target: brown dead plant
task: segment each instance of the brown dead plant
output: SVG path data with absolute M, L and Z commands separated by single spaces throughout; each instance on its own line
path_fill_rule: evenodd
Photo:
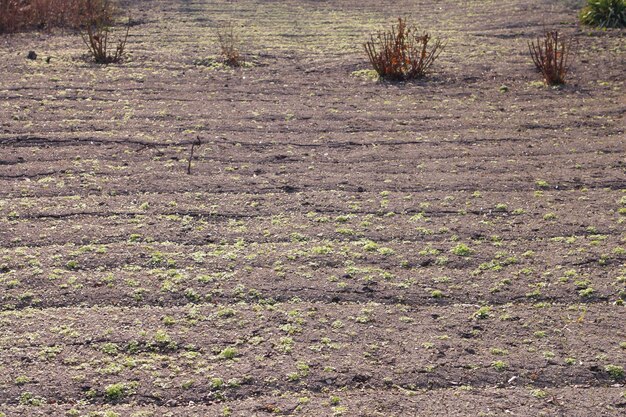
M 93 57 L 94 61 L 99 64 L 120 63 L 126 54 L 126 45 L 129 33 L 130 25 L 130 17 L 128 22 L 124 36 L 113 43 L 114 49 L 109 42 L 109 38 L 111 33 L 111 27 L 104 25 L 99 25 L 87 26 L 84 33 L 81 33 L 83 41 L 88 48 L 90 56 Z
M 45 30 L 53 28 L 65 28 L 78 29 L 82 28 L 94 19 L 103 23 L 111 23 L 116 9 L 115 3 L 110 0 L 0 0 L 0 33 L 9 33 L 27 30 Z
M 22 16 L 23 12 L 19 2 L 16 0 L 0 0 L 0 33 L 11 32 L 17 31 L 20 26 L 20 21 L 22 20 Z
M 529 41 L 528 43 L 530 54 L 536 67 L 543 75 L 544 81 L 547 85 L 560 85 L 565 84 L 566 78 L 570 68 L 572 59 L 574 55 L 572 39 L 563 39 L 559 34 L 557 30 L 546 32 L 543 38 L 539 37 L 536 42 Z
M 104 20 L 101 7 L 108 8 L 109 0 L 86 0 L 90 3 L 90 7 L 86 11 L 86 19 L 87 23 L 81 34 L 84 44 L 88 47 L 89 53 L 96 63 L 101 64 L 120 63 L 126 54 L 126 47 L 131 23 L 131 19 L 129 15 L 125 31 L 122 37 L 114 41 L 110 40 L 112 31 L 109 22 Z
M 419 34 L 416 27 L 407 25 L 405 19 L 399 18 L 397 25 L 393 25 L 389 31 L 383 31 L 371 35 L 370 41 L 365 43 L 364 47 L 371 64 L 380 77 L 390 80 L 409 80 L 424 77 L 445 47 L 445 42 L 433 38 L 427 33 Z
M 220 53 L 224 64 L 233 67 L 239 67 L 244 66 L 245 60 L 240 50 L 241 41 L 239 35 L 232 22 L 227 22 L 218 26 L 215 31 L 220 49 Z
M 188 159 L 187 174 L 191 176 L 192 170 L 192 163 L 194 156 L 194 152 L 195 148 L 201 146 L 202 144 L 201 140 L 199 136 L 198 135 L 195 141 L 191 143 L 191 147 L 190 154 Z

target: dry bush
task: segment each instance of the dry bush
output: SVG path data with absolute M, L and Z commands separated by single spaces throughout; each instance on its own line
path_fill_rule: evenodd
M 558 31 L 550 31 L 545 33 L 543 39 L 538 37 L 537 42 L 528 42 L 529 50 L 534 63 L 537 69 L 542 73 L 544 80 L 547 85 L 556 85 L 565 84 L 566 77 L 568 73 L 573 55 L 573 39 L 560 39 Z
M 240 51 L 241 42 L 238 34 L 234 26 L 230 21 L 219 26 L 216 30 L 216 34 L 221 54 L 224 64 L 233 67 L 241 67 L 245 63 L 244 58 Z
M 125 50 L 130 27 L 130 17 L 124 36 L 113 43 L 114 49 L 109 42 L 109 37 L 111 33 L 111 29 L 108 25 L 100 24 L 88 25 L 85 30 L 81 35 L 84 43 L 89 48 L 89 53 L 93 58 L 96 63 L 101 64 L 120 63 L 124 57 L 126 52 Z
M 17 5 L 15 1 L 9 0 L 0 0 L 0 33 L 7 32 L 11 32 L 15 30 L 17 17 Z
M 111 22 L 115 11 L 115 6 L 112 0 L 0 0 L 0 33 L 8 33 L 33 29 L 48 29 L 54 27 L 64 27 L 78 29 L 96 21 L 101 23 Z
M 109 43 L 109 37 L 111 30 L 109 26 L 103 25 L 99 25 L 87 26 L 84 33 L 81 33 L 83 41 L 89 50 L 89 53 L 97 64 L 112 64 L 121 62 L 126 53 L 126 42 L 128 39 L 128 32 L 130 29 L 130 18 L 126 27 L 126 32 L 123 38 L 119 39 L 114 43 L 115 49 L 113 49 Z
M 415 26 L 407 26 L 406 21 L 399 17 L 397 26 L 393 25 L 390 31 L 383 31 L 371 36 L 371 40 L 363 45 L 373 67 L 380 77 L 392 80 L 407 80 L 419 78 L 425 76 L 434 62 L 446 46 L 441 40 L 434 39 L 427 33 L 419 34 Z

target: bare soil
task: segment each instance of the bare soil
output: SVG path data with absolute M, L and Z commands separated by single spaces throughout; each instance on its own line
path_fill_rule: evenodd
M 65 32 L 0 35 L 0 416 L 476 416 L 620 416 L 626 407 L 626 282 L 625 31 L 579 28 L 572 2 L 555 1 L 252 1 L 125 1 L 133 17 L 126 62 L 104 67 L 89 63 L 79 34 Z M 428 78 L 403 85 L 369 79 L 362 44 L 371 32 L 386 26 L 405 15 L 449 43 Z M 558 89 L 543 87 L 527 51 L 527 42 L 551 27 L 577 39 L 577 55 L 568 84 Z M 213 28 L 227 20 L 240 28 L 248 65 L 237 70 L 202 65 L 219 53 Z M 187 176 L 189 150 L 198 137 L 201 141 Z M 36 61 L 25 58 L 31 49 L 39 54 Z

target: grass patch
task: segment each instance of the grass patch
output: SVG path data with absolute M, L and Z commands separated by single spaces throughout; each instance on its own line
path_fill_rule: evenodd
M 604 28 L 621 28 L 626 27 L 626 0 L 588 0 L 586 6 L 580 11 L 579 18 L 581 23 L 586 25 Z

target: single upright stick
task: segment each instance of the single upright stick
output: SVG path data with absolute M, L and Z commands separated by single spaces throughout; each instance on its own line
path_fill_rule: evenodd
M 194 142 L 192 144 L 190 154 L 188 161 L 187 174 L 190 175 L 191 175 L 191 165 L 194 153 L 194 150 L 196 146 L 200 146 L 201 145 L 201 141 L 199 137 L 199 135 Z

